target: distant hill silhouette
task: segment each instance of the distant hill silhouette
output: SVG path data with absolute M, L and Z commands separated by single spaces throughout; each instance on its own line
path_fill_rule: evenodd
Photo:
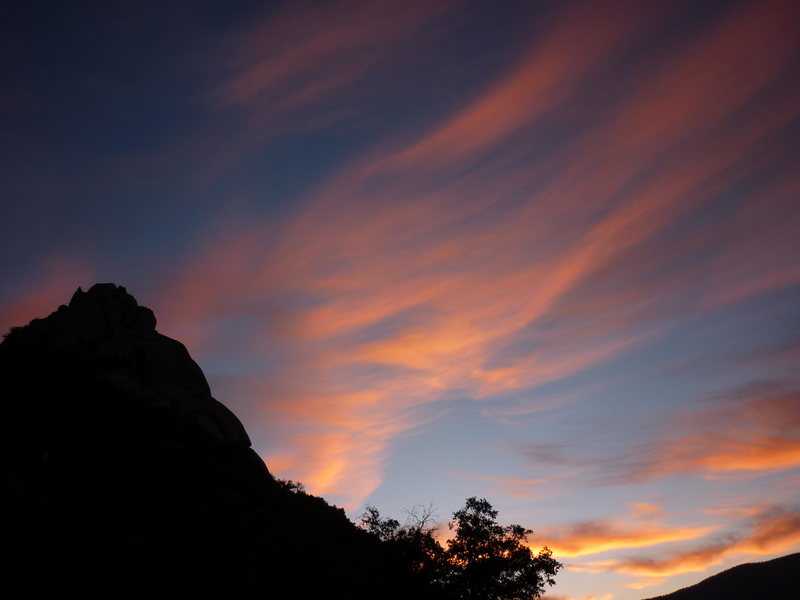
M 722 600 L 787 599 L 798 596 L 798 576 L 800 576 L 800 552 L 768 561 L 738 565 L 706 579 L 697 584 L 666 595 L 656 597 L 647 600 Z
M 4 389 L 0 425 L 0 539 L 8 559 L 0 564 L 0 590 L 19 589 L 14 598 L 144 598 L 239 599 L 262 598 L 425 598 L 427 593 L 374 537 L 352 524 L 341 509 L 277 482 L 254 450 L 240 421 L 212 396 L 204 375 L 182 344 L 156 332 L 156 317 L 119 286 L 99 283 L 86 292 L 78 290 L 69 303 L 48 316 L 11 331 L 0 345 L 0 380 Z

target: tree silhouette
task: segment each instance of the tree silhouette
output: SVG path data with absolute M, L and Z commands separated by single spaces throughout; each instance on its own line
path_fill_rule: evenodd
M 433 524 L 431 507 L 411 509 L 406 525 L 401 526 L 396 519 L 383 519 L 376 508 L 368 506 L 362 520 L 362 527 L 383 541 L 404 566 L 422 579 L 443 598 L 455 600 L 532 600 L 542 595 L 546 585 L 554 585 L 554 577 L 562 565 L 553 558 L 550 550 L 545 547 L 535 556 L 525 543 L 532 531 L 519 525 L 501 526 L 496 521 L 498 513 L 487 500 L 473 497 L 467 499 L 464 507 L 454 513 L 448 527 L 456 532 L 445 550 L 437 541 Z
M 450 541 L 446 555 L 449 567 L 445 587 L 450 597 L 459 599 L 527 600 L 539 597 L 545 591 L 545 585 L 553 585 L 555 575 L 562 565 L 552 558 L 551 551 L 545 547 L 535 556 L 524 542 L 532 531 L 519 525 L 500 526 L 496 520 L 498 513 L 487 500 L 471 497 L 466 500 L 465 507 L 455 512 L 449 527 L 455 530 L 455 537 Z
M 437 527 L 433 521 L 433 509 L 431 504 L 427 506 L 415 506 L 409 511 L 405 524 L 401 526 L 398 520 L 390 518 L 386 519 L 381 518 L 379 510 L 369 505 L 361 519 L 361 526 L 381 540 L 388 547 L 390 552 L 401 568 L 417 580 L 431 587 L 438 587 L 445 576 L 447 562 L 444 550 L 435 537 Z

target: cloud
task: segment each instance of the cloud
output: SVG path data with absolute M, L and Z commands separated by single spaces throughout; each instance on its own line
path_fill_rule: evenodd
M 528 52 L 509 73 L 494 83 L 483 95 L 460 111 L 418 142 L 399 152 L 386 161 L 389 169 L 413 169 L 436 170 L 483 155 L 506 141 L 522 128 L 551 111 L 575 92 L 593 68 L 626 48 L 657 16 L 655 11 L 627 11 L 630 18 L 620 20 L 611 13 L 590 4 L 583 4 L 561 12 L 545 33 L 535 40 Z
M 285 223 L 243 213 L 233 228 L 215 232 L 162 288 L 154 308 L 202 359 L 222 347 L 259 358 L 245 376 L 255 398 L 249 411 L 270 433 L 265 456 L 316 493 L 341 492 L 347 505 L 358 505 L 379 483 L 389 441 L 441 416 L 443 402 L 456 396 L 490 404 L 498 395 L 523 392 L 584 373 L 654 340 L 693 308 L 690 283 L 717 264 L 696 259 L 709 234 L 697 224 L 698 215 L 714 209 L 756 168 L 752 155 L 772 152 L 773 138 L 798 116 L 797 88 L 771 93 L 797 52 L 790 20 L 773 11 L 750 6 L 734 11 L 681 46 L 665 48 L 640 64 L 633 56 L 660 22 L 658 11 L 563 10 L 507 73 L 417 138 L 389 139 L 317 185 Z M 368 54 L 383 34 L 398 45 L 437 11 L 417 8 L 397 22 L 366 4 L 353 4 L 355 21 L 342 17 L 327 33 L 312 12 L 297 17 L 311 32 L 303 40 L 259 24 L 231 60 L 234 71 L 217 100 L 250 111 L 299 110 L 343 89 L 385 58 Z M 626 474 L 638 480 L 685 470 L 712 471 L 782 468 L 796 463 L 796 439 L 787 428 L 767 437 L 771 421 L 746 429 L 743 443 L 720 431 L 709 445 L 698 430 Z M 618 83 L 599 109 L 590 93 L 592 72 L 618 71 Z M 585 120 L 555 138 L 546 123 L 571 105 Z M 794 280 L 787 256 L 776 254 L 776 284 L 752 284 L 762 292 Z M 366 54 L 365 61 L 330 75 L 331 64 Z M 770 402 L 775 411 L 791 412 L 788 398 Z M 792 202 L 789 194 L 776 198 L 775 215 Z M 768 242 L 768 234 L 753 235 L 753 252 Z M 757 206 L 759 188 L 740 204 Z M 762 275 L 761 268 L 741 272 L 745 280 Z M 597 530 L 598 539 L 628 532 Z
M 551 482 L 560 477 L 542 478 L 537 478 L 491 475 L 486 475 L 458 472 L 453 474 L 461 478 L 473 481 L 482 482 L 488 484 L 483 490 L 488 493 L 495 495 L 523 499 L 537 498 L 542 494 L 536 489 L 543 485 Z
M 634 516 L 649 516 L 658 514 L 661 510 L 661 505 L 649 502 L 630 502 L 625 504 L 625 505 L 633 510 Z
M 267 11 L 247 31 L 238 33 L 232 48 L 222 56 L 232 76 L 219 92 L 219 101 L 226 104 L 244 104 L 259 103 L 273 106 L 273 110 L 284 111 L 317 102 L 322 98 L 347 87 L 367 72 L 385 65 L 388 55 L 399 52 L 401 44 L 420 34 L 425 23 L 446 10 L 452 2 L 438 1 L 413 6 L 394 2 L 379 5 L 358 0 L 348 0 L 335 6 L 306 3 L 287 5 L 275 11 Z
M 199 53 L 189 68 L 207 72 L 211 82 L 205 100 L 205 107 L 213 117 L 201 125 L 178 151 L 203 161 L 205 167 L 195 174 L 202 185 L 207 185 L 265 147 L 268 142 L 294 135 L 323 129 L 347 120 L 364 117 L 387 91 L 386 77 L 400 77 L 408 64 L 424 60 L 428 45 L 461 22 L 453 0 L 438 0 L 422 3 L 383 2 L 379 4 L 362 0 L 346 0 L 335 3 L 294 2 L 263 9 L 252 16 L 248 24 L 224 36 L 206 52 Z
M 712 566 L 720 565 L 726 558 L 778 554 L 790 551 L 800 545 L 800 513 L 795 510 L 781 510 L 763 514 L 752 522 L 748 536 L 735 533 L 727 534 L 713 543 L 705 545 L 697 549 L 676 553 L 666 557 L 653 559 L 640 557 L 620 560 L 612 560 L 586 564 L 582 567 L 591 571 L 613 571 L 631 575 L 660 578 L 691 572 L 702 572 Z
M 716 258 L 711 281 L 707 287 L 703 303 L 706 309 L 713 309 L 728 303 L 744 300 L 797 284 L 800 280 L 800 260 L 796 259 L 796 239 L 794 235 L 800 225 L 800 208 L 790 200 L 797 197 L 800 192 L 800 178 L 795 174 L 789 178 L 779 180 L 765 188 L 757 207 L 754 203 L 742 206 L 730 221 L 728 234 L 737 240 L 737 244 L 726 247 Z
M 760 381 L 699 401 L 696 409 L 671 416 L 652 431 L 649 437 L 661 440 L 635 444 L 625 454 L 599 458 L 595 456 L 588 458 L 570 455 L 570 444 L 524 446 L 522 453 L 535 462 L 584 472 L 596 484 L 641 484 L 672 476 L 697 475 L 708 479 L 726 477 L 756 477 L 772 473 L 791 470 L 800 466 L 800 393 L 793 382 Z M 787 349 L 770 353 L 770 360 L 784 362 Z M 643 512 L 651 509 L 647 503 L 627 505 Z M 739 506 L 718 507 L 732 514 L 743 509 Z
M 733 473 L 751 473 L 755 475 L 800 467 L 800 392 L 777 384 L 761 384 L 747 387 L 703 410 L 683 415 L 670 440 L 639 449 L 633 462 L 622 459 L 611 470 L 616 472 L 615 479 L 626 482 L 643 482 L 674 474 L 691 472 L 709 475 Z
M 632 589 L 639 590 L 658 585 L 666 581 L 666 578 L 653 577 L 647 579 L 630 582 L 623 584 L 626 587 Z
M 629 548 L 649 547 L 660 544 L 690 540 L 703 537 L 712 531 L 714 527 L 674 527 L 655 522 L 643 522 L 622 524 L 604 521 L 589 521 L 570 526 L 562 533 L 541 536 L 541 542 L 549 547 L 558 558 L 570 558 Z
M 800 335 L 796 332 L 791 332 L 792 334 L 788 340 L 760 350 L 756 352 L 750 352 L 737 361 L 737 366 L 745 368 L 758 368 L 779 366 L 783 367 L 787 366 L 791 368 L 797 369 L 800 364 Z

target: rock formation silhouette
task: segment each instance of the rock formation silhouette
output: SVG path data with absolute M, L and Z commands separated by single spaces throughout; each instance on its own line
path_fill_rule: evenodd
M 77 291 L 67 306 L 8 333 L 0 346 L 0 377 L 3 383 L 3 417 L 0 423 L 2 542 L 9 558 L 2 566 L 2 586 L 23 590 L 15 597 L 48 598 L 74 594 L 81 598 L 266 598 L 289 595 L 298 597 L 355 598 L 425 597 L 399 570 L 374 538 L 348 521 L 344 512 L 315 497 L 280 486 L 251 446 L 240 420 L 212 396 L 203 373 L 182 344 L 157 332 L 155 316 L 118 285 L 108 283 Z
M 47 317 L 11 330 L 0 345 L 0 379 L 3 391 L 0 424 L 0 529 L 5 558 L 0 564 L 0 585 L 5 597 L 38 599 L 76 596 L 82 599 L 263 599 L 276 597 L 422 600 L 443 597 L 408 567 L 408 556 L 347 520 L 343 511 L 274 478 L 255 451 L 239 419 L 212 396 L 204 375 L 182 344 L 157 332 L 155 316 L 121 287 L 107 282 L 76 292 L 69 303 Z M 740 566 L 657 600 L 707 600 L 786 596 L 800 567 L 800 553 L 764 563 Z

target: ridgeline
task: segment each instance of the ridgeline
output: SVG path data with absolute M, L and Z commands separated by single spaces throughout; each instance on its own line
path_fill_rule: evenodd
M 347 519 L 343 511 L 318 498 L 276 481 L 255 451 L 238 418 L 212 397 L 205 376 L 182 344 L 157 332 L 155 315 L 115 284 L 99 284 L 85 292 L 78 289 L 69 303 L 50 315 L 10 331 L 0 346 L 0 375 L 4 385 L 3 418 L 0 422 L 2 543 L 8 557 L 1 568 L 4 590 L 19 590 L 18 598 L 51 598 L 75 595 L 81 599 L 186 598 L 197 600 L 287 597 L 310 598 L 428 598 L 431 593 L 391 555 L 391 548 Z

